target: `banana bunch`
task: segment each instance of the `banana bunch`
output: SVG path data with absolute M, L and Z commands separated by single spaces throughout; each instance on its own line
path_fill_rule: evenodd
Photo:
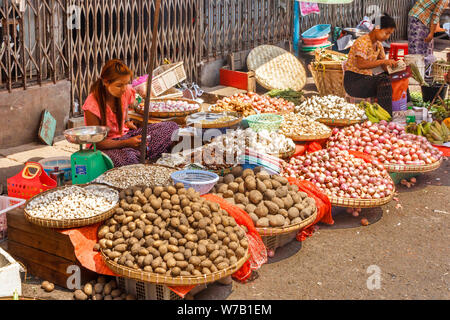
M 377 103 L 373 104 L 364 101 L 360 103 L 360 108 L 364 109 L 369 120 L 373 123 L 378 123 L 383 120 L 390 122 L 392 119 L 391 115 Z
M 431 143 L 437 145 L 441 145 L 449 141 L 450 141 L 450 131 L 445 124 L 441 124 L 437 121 L 432 122 L 434 123 L 424 121 L 418 125 L 414 123 L 410 124 L 406 127 L 406 132 L 409 133 L 418 135 L 426 137 Z

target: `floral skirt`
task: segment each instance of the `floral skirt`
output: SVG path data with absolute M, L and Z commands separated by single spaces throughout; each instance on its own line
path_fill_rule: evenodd
M 434 40 L 428 43 L 423 40 L 428 36 L 430 32 L 430 28 L 422 23 L 420 20 L 415 17 L 409 16 L 408 25 L 408 32 L 409 54 L 420 54 L 425 56 L 425 57 L 433 55 L 434 47 Z
M 163 122 L 149 125 L 147 129 L 147 158 L 151 160 L 156 160 L 164 153 L 169 152 L 173 143 L 172 135 L 180 128 L 175 122 Z M 110 157 L 113 162 L 115 167 L 120 167 L 140 163 L 140 150 L 127 147 L 126 148 L 103 150 L 104 153 Z M 113 140 L 125 140 L 138 135 L 142 135 L 142 128 L 130 131 L 122 137 Z

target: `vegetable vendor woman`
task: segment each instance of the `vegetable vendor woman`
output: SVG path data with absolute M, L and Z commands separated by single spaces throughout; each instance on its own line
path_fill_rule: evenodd
M 388 40 L 394 32 L 396 28 L 396 23 L 389 15 L 385 14 L 372 23 L 375 23 L 379 19 L 380 25 L 375 27 L 369 34 L 360 37 L 356 40 L 351 49 L 346 63 L 344 67 L 345 71 L 344 80 L 344 87 L 348 95 L 358 98 L 377 98 L 380 105 L 392 115 L 392 86 L 390 78 L 388 74 L 384 73 L 377 75 L 373 75 L 373 68 L 382 67 L 386 72 L 388 66 L 396 66 L 397 62 L 393 60 L 386 59 L 386 55 L 381 42 Z
M 142 135 L 142 128 L 138 129 L 134 123 L 128 119 L 128 108 L 135 100 L 135 91 L 130 84 L 133 74 L 131 70 L 120 60 L 111 60 L 106 63 L 102 70 L 100 78 L 92 85 L 89 95 L 83 106 L 85 126 L 107 126 L 110 130 L 106 139 L 96 146 L 110 157 L 116 167 L 140 163 L 140 147 Z M 170 152 L 172 145 L 172 134 L 179 129 L 178 125 L 174 122 L 162 122 L 164 123 L 153 124 L 148 126 L 147 145 L 147 158 L 151 160 L 156 160 L 164 153 Z

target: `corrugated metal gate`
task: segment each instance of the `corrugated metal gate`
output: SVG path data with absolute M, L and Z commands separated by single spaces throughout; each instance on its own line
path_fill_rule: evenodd
M 90 85 L 98 75 L 102 66 L 109 58 L 122 58 L 139 76 L 147 70 L 151 39 L 151 30 L 154 7 L 153 1 L 145 0 L 0 0 L 0 16 L 2 41 L 0 48 L 0 90 L 9 90 L 19 87 L 26 88 L 32 85 L 67 79 L 72 81 L 72 101 L 82 102 L 88 94 Z M 292 40 L 293 0 L 165 0 L 162 5 L 158 39 L 158 64 L 166 58 L 172 61 L 184 61 L 189 80 L 197 81 L 202 61 L 225 57 L 228 53 L 251 49 L 262 44 L 273 44 Z M 302 31 L 315 24 L 327 22 L 338 26 L 355 26 L 366 13 L 370 5 L 378 4 L 381 12 L 388 11 L 398 20 L 399 28 L 395 36 L 400 39 L 406 35 L 407 13 L 411 5 L 411 0 L 356 0 L 350 5 L 321 6 L 321 14 L 306 17 L 302 22 Z

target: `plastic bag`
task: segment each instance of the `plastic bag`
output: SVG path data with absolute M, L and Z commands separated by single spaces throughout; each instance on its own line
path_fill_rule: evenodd
M 261 237 L 256 229 L 252 220 L 246 212 L 238 207 L 230 204 L 222 198 L 214 195 L 209 194 L 202 197 L 210 201 L 218 203 L 222 209 L 226 210 L 230 216 L 234 218 L 237 224 L 246 226 L 248 230 L 247 236 L 249 244 L 249 248 L 250 258 L 232 277 L 243 282 L 247 281 L 250 277 L 253 271 L 258 269 L 267 262 L 267 252 Z
M 351 47 L 354 43 L 353 37 L 352 35 L 348 35 L 343 37 L 342 37 L 335 42 L 337 42 L 338 50 L 339 51 L 343 51 Z
M 358 24 L 357 28 L 362 30 L 365 31 L 369 32 L 373 30 L 375 26 L 372 24 L 371 19 L 367 16 L 365 16 L 362 21 Z

